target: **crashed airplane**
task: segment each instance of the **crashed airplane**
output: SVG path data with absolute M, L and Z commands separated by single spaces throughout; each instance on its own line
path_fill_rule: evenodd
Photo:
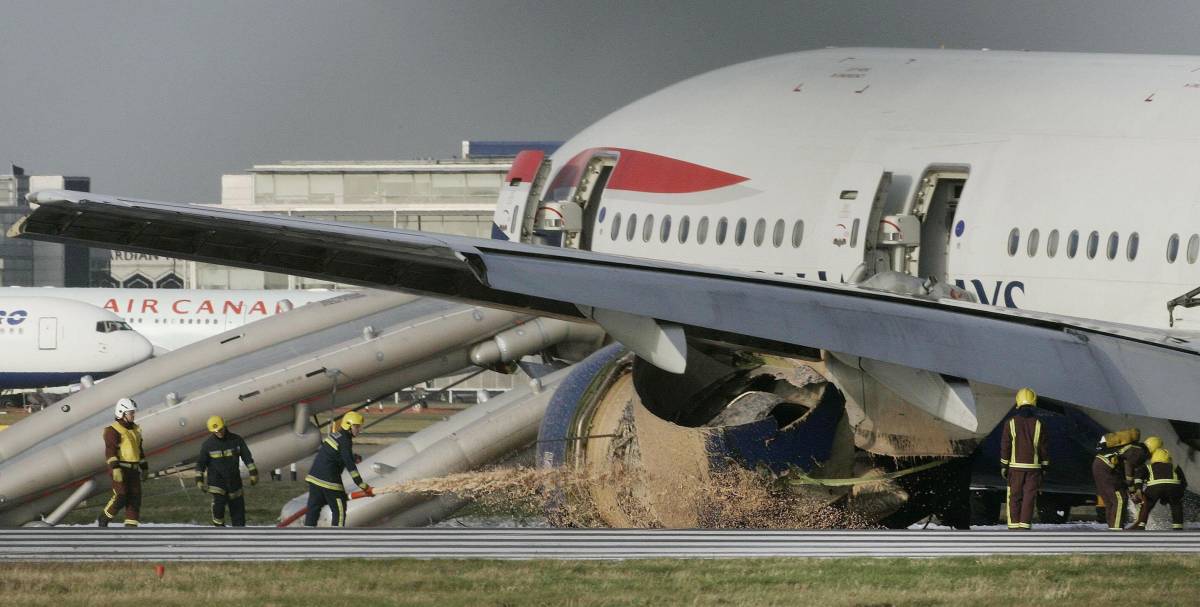
M 634 431 L 643 457 L 667 440 L 693 446 L 655 455 L 663 467 L 706 469 L 715 454 L 751 467 L 798 468 L 815 479 L 889 475 L 900 504 L 879 515 L 898 525 L 927 512 L 959 512 L 975 465 L 996 468 L 981 449 L 1024 385 L 1038 391 L 1063 438 L 1056 462 L 1082 459 L 1101 431 L 1130 425 L 1160 436 L 1186 469 L 1197 466 L 1193 447 L 1200 439 L 1200 314 L 1196 313 L 1200 227 L 1191 162 L 1200 152 L 1200 58 L 950 50 L 826 49 L 761 59 L 697 76 L 639 100 L 578 133 L 550 158 L 533 151 L 518 155 L 499 198 L 492 240 L 332 223 L 68 191 L 31 193 L 36 209 L 11 231 L 14 236 L 171 256 L 401 291 L 600 325 L 634 355 L 602 366 L 587 391 L 567 381 L 578 397 L 553 399 L 543 420 L 539 463 L 572 465 L 620 457 Z M 1066 467 L 1052 469 L 1047 485 L 1080 494 L 1089 481 Z M 701 427 L 720 428 L 701 439 L 670 437 Z M 688 519 L 664 506 L 663 524 Z

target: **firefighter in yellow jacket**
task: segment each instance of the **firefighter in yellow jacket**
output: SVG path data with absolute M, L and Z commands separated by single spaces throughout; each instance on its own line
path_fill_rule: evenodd
M 1031 388 L 1021 388 L 1015 398 L 1017 412 L 1004 423 L 1004 432 L 1001 438 L 1001 473 L 1008 483 L 1006 507 L 1008 528 L 1014 530 L 1031 530 L 1037 495 L 1041 489 L 1044 472 L 1048 464 L 1046 435 L 1041 422 L 1035 415 L 1036 395 Z
M 1145 530 L 1150 512 L 1159 501 L 1165 503 L 1171 508 L 1172 528 L 1178 531 L 1184 530 L 1183 507 L 1183 499 L 1188 484 L 1181 468 L 1173 464 L 1169 452 L 1159 447 L 1151 454 L 1150 463 L 1145 466 L 1144 503 L 1138 514 L 1137 522 L 1127 530 Z
M 121 509 L 125 509 L 124 526 L 129 527 L 138 527 L 142 482 L 148 475 L 148 465 L 145 457 L 140 427 L 135 422 L 137 406 L 131 398 L 122 398 L 115 404 L 115 421 L 103 430 L 106 460 L 110 470 L 113 494 L 98 518 L 98 526 L 105 528 Z

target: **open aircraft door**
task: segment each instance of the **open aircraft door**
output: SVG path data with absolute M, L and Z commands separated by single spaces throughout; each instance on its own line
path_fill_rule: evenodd
M 491 238 L 501 240 L 509 240 L 519 242 L 530 242 L 532 236 L 539 198 L 550 168 L 550 161 L 544 152 L 537 150 L 526 150 L 518 153 L 500 189 L 494 214 Z
M 892 176 L 881 165 L 866 163 L 851 163 L 840 170 L 832 183 L 832 187 L 828 196 L 832 203 L 822 205 L 827 211 L 824 226 L 817 226 L 816 237 L 829 240 L 838 250 L 839 267 L 863 269 L 865 263 L 866 273 L 856 271 L 854 276 L 828 277 L 831 281 L 854 282 L 874 273 L 875 228 L 884 209 Z
M 57 343 L 58 329 L 56 317 L 42 317 L 38 319 L 39 333 L 38 338 L 39 350 L 52 350 L 57 348 Z

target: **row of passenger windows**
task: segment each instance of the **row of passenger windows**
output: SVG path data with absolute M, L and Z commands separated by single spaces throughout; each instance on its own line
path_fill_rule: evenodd
M 662 217 L 658 225 L 657 236 L 660 243 L 666 243 L 672 238 L 672 230 L 677 227 L 675 235 L 679 243 L 687 243 L 691 235 L 691 216 L 681 216 L 676 227 L 670 214 Z M 775 220 L 771 233 L 771 244 L 777 248 L 782 246 L 787 235 L 788 226 L 783 219 Z M 719 245 L 724 244 L 729 234 L 729 219 L 722 217 L 716 221 L 712 240 Z M 740 217 L 733 228 L 733 243 L 739 247 L 746 242 L 748 234 L 748 220 Z M 767 235 L 767 220 L 759 217 L 754 226 L 752 237 L 754 246 L 763 246 Z M 650 242 L 655 236 L 655 215 L 649 214 L 644 217 L 641 226 L 641 238 L 643 242 Z M 626 241 L 633 241 L 638 232 L 638 215 L 632 212 L 624 222 L 624 237 Z M 695 241 L 699 244 L 704 244 L 708 239 L 710 224 L 709 217 L 701 217 L 696 224 Z M 804 220 L 796 220 L 791 227 L 791 246 L 797 248 L 802 244 L 804 232 Z M 623 214 L 619 212 L 614 215 L 610 229 L 610 238 L 615 241 L 622 237 Z
M 1107 259 L 1114 260 L 1121 251 L 1121 238 L 1119 233 L 1114 231 L 1108 234 L 1104 246 L 1104 254 Z M 1138 256 L 1140 238 L 1138 232 L 1132 232 L 1125 240 L 1124 255 L 1127 260 L 1132 261 Z M 1099 231 L 1093 231 L 1088 234 L 1084 252 L 1088 259 L 1094 259 L 1099 253 L 1101 238 Z M 1187 243 L 1186 257 L 1189 264 L 1195 264 L 1200 257 L 1200 234 L 1192 234 Z M 1081 235 L 1078 230 L 1072 230 L 1067 237 L 1065 255 L 1073 260 L 1079 252 Z M 1039 253 L 1040 233 L 1039 229 L 1032 229 L 1026 238 L 1025 251 L 1028 257 L 1034 257 Z M 1168 240 L 1166 250 L 1167 263 L 1174 263 L 1179 255 L 1181 239 L 1179 234 L 1172 234 Z M 1060 235 L 1059 230 L 1051 230 L 1047 235 L 1045 253 L 1047 257 L 1054 258 L 1058 252 Z M 1008 255 L 1015 256 L 1020 249 L 1021 232 L 1019 228 L 1012 228 L 1008 240 Z

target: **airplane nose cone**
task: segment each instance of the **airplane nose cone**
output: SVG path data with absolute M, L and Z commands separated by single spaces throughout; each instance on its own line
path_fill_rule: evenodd
M 127 364 L 132 365 L 143 361 L 149 358 L 153 355 L 154 347 L 145 337 L 134 331 L 123 331 L 128 334 L 121 336 L 125 342 L 122 350 L 127 353 Z

